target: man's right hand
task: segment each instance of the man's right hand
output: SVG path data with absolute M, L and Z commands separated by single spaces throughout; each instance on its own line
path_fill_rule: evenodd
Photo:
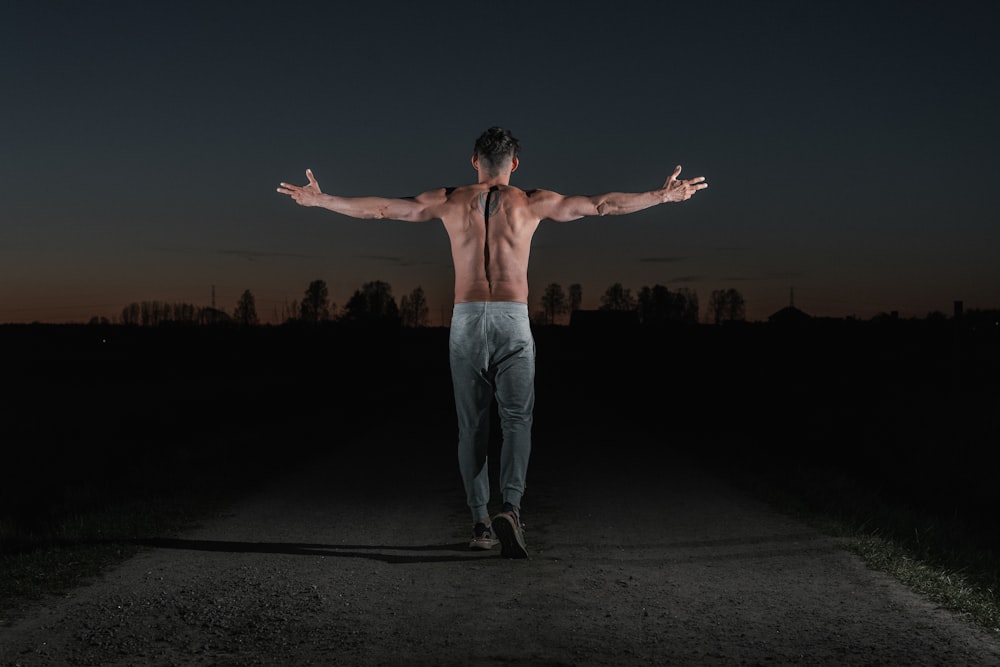
M 681 167 L 679 164 L 665 183 L 661 190 L 664 202 L 678 202 L 687 200 L 699 190 L 707 188 L 708 184 L 704 182 L 706 177 L 698 177 L 693 179 L 683 180 L 678 178 L 681 171 Z
M 319 205 L 320 196 L 323 194 L 318 183 L 310 169 L 306 169 L 306 176 L 308 180 L 308 184 L 303 186 L 298 186 L 283 182 L 277 190 L 277 192 L 291 196 L 299 205 L 306 206 L 315 206 Z

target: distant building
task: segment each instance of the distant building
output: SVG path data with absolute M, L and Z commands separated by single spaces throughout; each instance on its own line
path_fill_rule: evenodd
M 776 324 L 794 324 L 811 321 L 812 317 L 803 311 L 793 306 L 786 306 L 768 317 L 768 322 Z
M 777 311 L 768 317 L 768 322 L 773 324 L 786 326 L 806 323 L 812 320 L 812 316 L 794 306 L 794 289 L 792 288 L 790 292 L 790 301 L 789 305 Z

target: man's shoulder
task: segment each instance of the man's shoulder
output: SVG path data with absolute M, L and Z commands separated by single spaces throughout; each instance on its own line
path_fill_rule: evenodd
M 563 196 L 558 193 L 551 190 L 536 188 L 523 191 L 526 197 L 532 201 L 539 201 L 556 198 Z
M 447 186 L 438 188 L 428 191 L 428 193 L 433 193 L 434 196 L 450 199 L 464 197 L 473 196 L 478 192 L 483 190 L 483 187 L 473 184 L 468 184 L 457 186 Z

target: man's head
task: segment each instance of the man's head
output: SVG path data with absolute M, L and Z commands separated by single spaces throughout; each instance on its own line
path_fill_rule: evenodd
M 497 176 L 508 169 L 512 171 L 516 169 L 519 146 L 517 139 L 513 137 L 509 131 L 499 127 L 494 126 L 483 132 L 475 142 L 473 157 L 473 164 L 488 176 Z

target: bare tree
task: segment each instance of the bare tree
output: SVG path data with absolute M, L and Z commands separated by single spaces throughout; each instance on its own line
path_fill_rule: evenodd
M 709 311 L 716 325 L 724 322 L 745 321 L 745 303 L 743 297 L 737 290 L 731 288 L 724 290 L 716 290 L 711 293 L 709 305 Z
M 336 307 L 330 303 L 328 289 L 325 281 L 319 279 L 311 281 L 300 304 L 299 312 L 301 320 L 312 323 L 329 320 L 331 309 Z
M 692 324 L 697 324 L 699 320 L 699 303 L 697 294 L 693 289 L 682 287 L 677 290 L 677 294 L 682 298 L 682 308 L 681 321 Z
M 661 324 L 670 320 L 673 303 L 672 295 L 665 286 L 657 284 L 652 287 L 644 286 L 640 290 L 638 296 L 638 310 L 640 322 L 644 324 Z
M 582 304 L 582 287 L 578 282 L 570 285 L 568 289 L 569 303 L 569 308 L 571 312 L 580 309 Z
M 259 324 L 259 318 L 256 310 L 254 297 L 249 289 L 244 291 L 237 303 L 234 312 L 233 317 L 237 324 L 244 326 L 254 326 Z
M 121 324 L 128 325 L 138 325 L 140 322 L 140 307 L 138 303 L 133 302 L 123 308 L 121 315 Z
M 557 315 L 564 313 L 568 310 L 568 303 L 566 295 L 562 287 L 557 283 L 551 283 L 545 289 L 541 298 L 541 302 L 545 318 L 548 324 L 553 324 Z
M 429 310 L 425 296 L 422 287 L 418 286 L 408 295 L 402 295 L 400 302 L 399 311 L 401 323 L 405 326 L 416 327 L 426 326 L 429 315 Z
M 153 326 L 159 323 L 159 302 L 143 301 L 140 305 L 140 324 L 143 326 Z
M 175 303 L 170 305 L 168 319 L 178 322 L 191 323 L 195 323 L 197 316 L 197 308 L 194 304 L 184 303 Z
M 668 322 L 676 322 L 697 323 L 697 315 L 698 311 L 697 296 L 693 291 L 685 288 L 672 292 L 663 285 L 657 284 L 652 287 L 644 286 L 640 291 L 638 297 L 638 309 L 640 321 L 645 324 L 660 324 Z
M 631 294 L 630 289 L 624 288 L 620 283 L 616 283 L 607 289 L 601 299 L 600 310 L 614 310 L 623 311 L 636 310 L 637 306 L 636 300 Z
M 177 302 L 173 303 L 157 301 L 144 301 L 140 303 L 134 302 L 123 308 L 119 320 L 122 325 L 139 325 L 149 327 L 179 323 L 189 325 L 197 324 L 206 325 L 225 323 L 231 322 L 232 318 L 226 313 L 211 307 L 199 307 L 189 303 Z

